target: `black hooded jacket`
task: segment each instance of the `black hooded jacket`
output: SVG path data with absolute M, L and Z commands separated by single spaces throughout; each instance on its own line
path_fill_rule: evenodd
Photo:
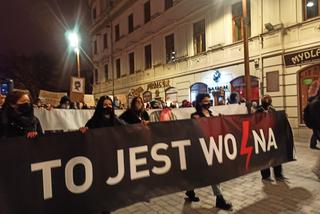
M 108 98 L 104 97 L 102 97 L 98 102 L 96 109 L 92 118 L 87 122 L 85 126 L 91 129 L 96 128 L 110 127 L 123 125 L 123 124 L 115 114 L 114 109 L 113 107 L 111 113 L 112 114 L 106 114 L 106 110 L 103 105 L 104 101 Z
M 145 110 L 141 111 L 136 111 L 132 109 L 127 109 L 120 117 L 120 119 L 124 120 L 126 123 L 130 124 L 134 124 L 141 123 L 142 120 L 147 121 L 151 120 L 150 119 L 149 115 Z
M 9 107 L 10 108 L 5 108 L 0 111 L 0 138 L 3 137 L 13 137 L 24 136 L 29 132 L 35 131 L 39 134 L 43 134 L 43 131 L 40 123 L 37 117 L 34 116 L 33 111 L 28 115 L 18 115 L 13 108 Z

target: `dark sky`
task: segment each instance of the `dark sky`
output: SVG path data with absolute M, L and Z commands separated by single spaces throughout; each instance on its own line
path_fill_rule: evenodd
M 68 45 L 65 36 L 66 29 L 73 29 L 78 22 L 81 35 L 82 46 L 86 52 L 90 52 L 90 40 L 88 34 L 88 24 L 89 20 L 87 0 L 10 0 L 8 1 L 2 1 L 0 7 L 0 53 L 5 54 L 15 53 L 16 54 L 26 54 L 28 55 L 39 52 L 45 52 L 56 58 L 59 70 L 64 74 L 68 73 L 71 70 L 75 70 L 75 55 L 73 52 L 67 59 L 67 49 Z M 90 65 L 82 55 L 81 59 L 82 63 L 82 69 L 91 69 Z
M 87 0 L 12 0 L 2 2 L 0 8 L 0 24 L 1 28 L 0 35 L 0 52 L 2 53 L 11 52 L 28 54 L 41 51 L 54 54 L 54 55 L 62 58 L 67 48 L 67 43 L 65 37 L 65 32 L 66 28 L 73 28 L 78 21 L 79 24 L 80 32 L 82 36 L 82 44 L 86 50 L 89 43 L 88 34 L 87 36 L 88 17 Z

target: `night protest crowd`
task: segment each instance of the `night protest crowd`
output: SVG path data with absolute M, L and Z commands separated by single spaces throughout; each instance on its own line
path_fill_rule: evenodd
M 0 138 L 24 136 L 28 138 L 34 138 L 44 133 L 41 127 L 39 120 L 34 115 L 34 108 L 44 108 L 49 110 L 54 107 L 47 105 L 42 105 L 40 99 L 33 103 L 30 96 L 26 91 L 13 90 L 5 96 L 0 95 Z M 150 122 L 150 117 L 148 113 L 148 109 L 157 109 L 161 108 L 164 110 L 176 107 L 176 105 L 158 102 L 156 101 L 145 104 L 141 97 L 136 97 L 132 99 L 130 107 L 126 110 L 118 117 L 115 113 L 115 109 L 121 108 L 116 106 L 111 98 L 107 96 L 102 96 L 98 101 L 92 118 L 86 123 L 85 127 L 80 127 L 80 132 L 84 134 L 90 129 L 119 126 L 124 126 L 132 124 L 142 124 L 147 126 Z M 305 110 L 304 118 L 307 126 L 314 131 L 313 133 L 310 145 L 311 149 L 317 149 L 316 144 L 320 137 L 320 83 L 315 80 L 309 91 L 309 103 Z M 194 103 L 184 100 L 180 108 L 194 107 L 195 111 L 190 117 L 194 119 L 205 117 L 213 117 L 213 113 L 209 110 L 212 105 L 209 94 L 198 94 Z M 226 210 L 232 209 L 232 204 L 225 199 L 219 185 L 212 185 L 213 192 L 216 197 L 215 207 Z M 271 112 L 275 111 L 272 105 L 272 98 L 268 95 L 264 95 L 261 100 L 261 105 L 254 104 L 252 108 L 252 112 Z M 60 105 L 55 108 L 66 109 L 88 109 L 85 103 L 77 103 L 71 102 L 69 98 L 66 96 L 61 98 Z M 281 165 L 273 167 L 275 179 L 278 181 L 284 181 L 288 179 L 283 175 Z M 186 190 L 187 201 L 198 202 L 200 199 L 194 190 Z M 238 93 L 231 93 L 227 104 L 236 104 L 242 101 Z M 262 180 L 266 181 L 272 181 L 270 169 L 265 169 L 261 171 Z M 316 176 L 320 179 L 320 156 L 313 170 Z

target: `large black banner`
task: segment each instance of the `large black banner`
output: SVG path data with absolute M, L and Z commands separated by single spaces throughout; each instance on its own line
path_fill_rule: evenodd
M 84 213 L 88 214 L 95 213 L 105 210 L 113 210 L 158 196 L 226 181 L 254 171 L 293 160 L 293 140 L 290 126 L 283 111 L 272 114 L 261 113 L 250 116 L 231 116 L 194 120 L 171 121 L 160 123 L 154 123 L 148 126 L 137 125 L 91 130 L 84 135 L 78 132 L 50 135 L 31 140 L 23 138 L 1 139 L 0 148 L 0 214 L 25 213 Z

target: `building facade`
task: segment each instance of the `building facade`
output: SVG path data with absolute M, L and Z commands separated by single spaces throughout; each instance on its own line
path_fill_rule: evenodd
M 113 95 L 118 97 L 122 103 L 127 104 L 133 96 L 142 95 L 146 101 L 154 99 L 180 103 L 185 99 L 193 101 L 198 92 L 211 92 L 215 105 L 224 104 L 226 98 L 232 91 L 236 91 L 245 96 L 242 31 L 242 5 L 241 0 L 110 0 L 89 0 L 92 14 L 92 23 L 91 30 L 93 59 L 98 68 L 94 72 L 94 93 L 96 97 L 103 95 Z M 257 101 L 265 94 L 270 94 L 273 98 L 273 104 L 277 110 L 285 110 L 296 135 L 301 136 L 307 136 L 307 130 L 303 123 L 302 112 L 308 97 L 307 91 L 310 84 L 316 79 L 320 79 L 320 0 L 248 0 L 249 10 L 248 18 L 250 67 L 253 100 Z

